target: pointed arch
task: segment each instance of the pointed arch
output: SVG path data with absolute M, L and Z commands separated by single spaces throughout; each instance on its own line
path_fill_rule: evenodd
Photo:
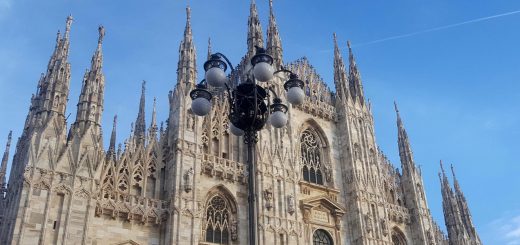
M 216 244 L 231 244 L 231 241 L 236 240 L 238 236 L 237 231 L 237 205 L 236 200 L 229 190 L 221 184 L 212 188 L 208 193 L 206 197 L 205 208 L 202 230 L 202 235 L 201 240 Z
M 332 238 L 328 232 L 322 229 L 317 229 L 313 234 L 313 245 L 333 245 L 333 241 Z
M 310 118 L 306 120 L 305 121 L 300 127 L 298 131 L 300 134 L 305 130 L 309 128 L 312 128 L 320 139 L 321 139 L 322 146 L 323 148 L 327 148 L 331 145 L 330 144 L 329 140 L 326 134 L 321 127 L 317 121 L 313 118 Z
M 392 244 L 395 245 L 407 245 L 406 237 L 402 231 L 399 228 L 395 227 L 392 230 L 391 236 Z
M 332 167 L 330 166 L 329 155 L 329 143 L 323 131 L 319 126 L 314 119 L 308 119 L 302 126 L 300 132 L 300 159 L 302 164 L 301 168 L 302 178 L 304 181 L 319 185 L 323 185 L 326 183 L 332 184 Z

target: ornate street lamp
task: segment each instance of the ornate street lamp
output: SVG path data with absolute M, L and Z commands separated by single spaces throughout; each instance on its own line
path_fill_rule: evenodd
M 249 77 L 244 81 L 236 81 L 235 87 L 228 85 L 230 75 L 225 75 L 228 65 L 234 73 L 234 68 L 226 56 L 220 53 L 211 54 L 209 60 L 204 63 L 205 77 L 190 94 L 192 101 L 192 112 L 199 116 L 206 116 L 211 110 L 211 103 L 212 95 L 207 89 L 208 85 L 215 87 L 226 87 L 228 93 L 230 129 L 232 134 L 244 137 L 244 142 L 247 146 L 248 154 L 247 162 L 248 166 L 248 190 L 249 240 L 251 245 L 256 244 L 256 226 L 255 177 L 256 170 L 255 163 L 255 145 L 258 140 L 258 133 L 269 119 L 271 125 L 276 128 L 283 128 L 287 123 L 288 119 L 286 113 L 288 109 L 269 84 L 276 73 L 283 72 L 290 74 L 290 78 L 284 85 L 286 92 L 287 100 L 294 105 L 303 103 L 305 95 L 303 89 L 304 83 L 292 72 L 283 68 L 277 71 L 272 67 L 273 59 L 263 48 L 256 47 L 256 54 L 251 59 L 253 77 Z M 275 96 L 271 102 L 269 91 Z M 267 85 L 264 86 L 258 85 L 257 81 Z

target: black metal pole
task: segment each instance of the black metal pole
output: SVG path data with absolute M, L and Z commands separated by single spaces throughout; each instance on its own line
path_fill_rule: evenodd
M 247 145 L 247 162 L 249 170 L 248 179 L 248 200 L 249 208 L 248 206 L 249 224 L 249 245 L 256 245 L 256 231 L 257 227 L 256 222 L 256 193 L 255 195 L 256 187 L 256 173 L 255 162 L 256 158 L 255 154 L 256 134 L 257 132 L 249 130 L 245 132 L 245 136 L 244 140 Z

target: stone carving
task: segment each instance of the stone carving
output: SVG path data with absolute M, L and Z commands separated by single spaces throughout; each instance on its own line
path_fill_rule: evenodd
M 430 228 L 427 232 L 428 243 L 429 245 L 433 245 L 435 244 L 434 239 L 433 233 L 431 229 Z
M 248 175 L 247 170 L 243 164 L 238 162 L 216 156 L 209 154 L 202 154 L 201 157 L 202 159 L 201 170 L 203 173 L 212 177 L 216 177 L 234 182 L 246 183 Z
M 287 210 L 290 215 L 293 215 L 295 211 L 295 199 L 293 194 L 290 194 L 287 199 L 287 204 L 288 210 Z
M 233 220 L 230 228 L 231 232 L 231 238 L 234 242 L 235 241 L 238 239 L 238 234 L 237 230 L 238 226 L 238 222 L 235 220 Z
M 192 188 L 193 178 L 194 172 L 193 168 L 191 168 L 187 170 L 184 175 L 184 191 L 187 193 L 191 192 Z
M 311 215 L 311 210 L 309 209 L 305 209 L 303 212 L 303 219 L 305 223 L 308 223 L 310 219 Z
M 195 123 L 193 114 L 192 114 L 190 110 L 187 114 L 187 128 L 189 131 L 193 131 L 194 129 Z
M 265 202 L 265 206 L 269 211 L 273 206 L 273 190 L 271 185 L 270 187 L 265 190 L 264 191 L 263 195 L 264 195 Z
M 384 237 L 385 235 L 385 237 L 389 234 L 388 227 L 386 219 L 381 219 L 381 229 Z
M 325 173 L 326 181 L 330 183 L 332 182 L 332 170 L 330 166 L 325 166 Z
M 335 225 L 336 229 L 339 230 L 341 229 L 341 216 L 337 215 L 334 217 Z
M 364 218 L 365 222 L 365 229 L 368 233 L 372 232 L 373 228 L 372 219 L 369 214 L 365 214 Z

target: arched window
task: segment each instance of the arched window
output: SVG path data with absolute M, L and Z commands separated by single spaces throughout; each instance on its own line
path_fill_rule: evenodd
M 332 239 L 328 233 L 328 232 L 325 231 L 321 229 L 319 229 L 315 231 L 313 235 L 313 245 L 333 245 L 333 243 Z
M 324 184 L 323 177 L 323 167 L 321 151 L 322 146 L 321 145 L 319 139 L 315 133 L 308 129 L 302 132 L 301 141 L 301 159 L 303 164 L 302 171 L 304 181 L 307 181 L 311 183 L 323 185 Z
M 233 221 L 233 216 L 231 208 L 227 199 L 219 194 L 214 195 L 207 204 L 206 210 L 205 235 L 205 241 L 208 242 L 218 244 L 229 244 L 233 237 L 233 231 L 236 231 L 236 225 Z
M 391 235 L 392 240 L 392 244 L 395 245 L 406 245 L 406 239 L 404 235 L 399 229 L 395 228 L 392 231 L 392 237 Z

